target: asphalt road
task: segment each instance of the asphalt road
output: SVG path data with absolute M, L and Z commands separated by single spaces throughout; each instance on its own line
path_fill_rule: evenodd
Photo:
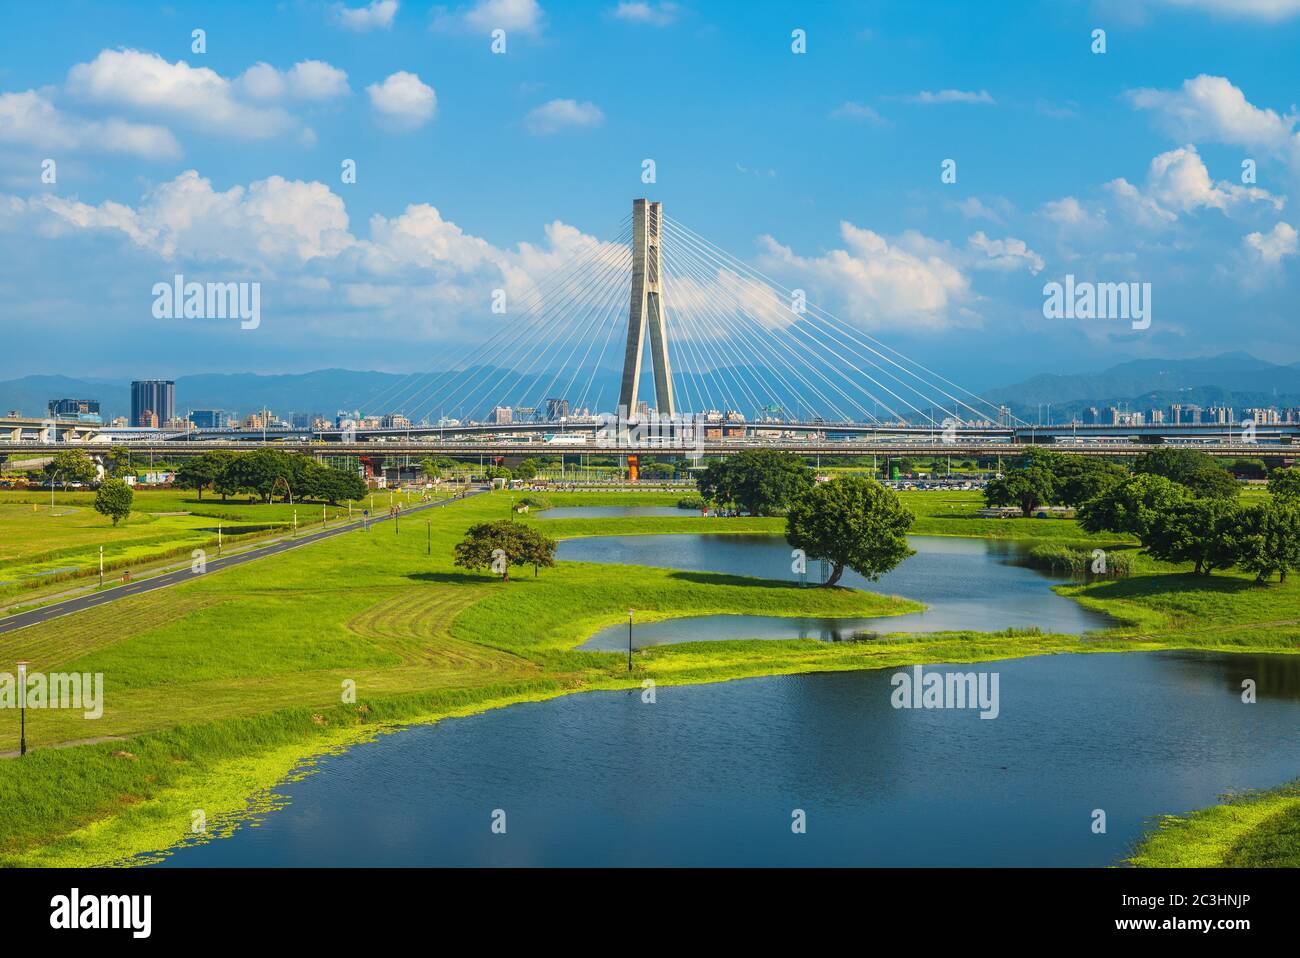
M 325 539 L 363 528 L 367 524 L 365 519 L 285 540 L 234 555 L 207 559 L 204 573 L 195 573 L 188 567 L 82 596 L 61 601 L 0 619 L 0 635 L 95 607 L 124 598 L 161 589 L 192 580 L 198 575 L 209 575 L 221 570 L 294 549 Z M 453 499 L 404 508 L 398 522 L 424 510 L 442 507 L 457 500 Z M 385 513 L 369 520 L 370 526 L 379 525 L 392 520 Z M 482 494 L 480 490 L 467 494 L 471 496 Z

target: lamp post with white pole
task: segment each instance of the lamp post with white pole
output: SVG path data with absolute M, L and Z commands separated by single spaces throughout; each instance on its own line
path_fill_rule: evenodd
M 25 756 L 27 749 L 25 734 L 25 715 L 26 681 L 27 661 L 17 661 L 18 674 L 20 714 L 20 757 Z

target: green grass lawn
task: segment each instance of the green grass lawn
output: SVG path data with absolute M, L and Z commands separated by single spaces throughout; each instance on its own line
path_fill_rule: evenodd
M 936 661 L 959 662 L 1062 652 L 1188 647 L 1298 650 L 1287 616 L 1300 611 L 1300 588 L 1293 583 L 1259 589 L 1228 576 L 1212 579 L 1212 596 L 1184 576 L 1160 572 L 1066 589 L 1119 615 L 1124 627 L 1090 636 L 960 633 L 897 637 L 866 643 L 823 643 L 812 640 L 694 643 L 638 651 L 631 676 L 620 653 L 576 651 L 589 634 L 637 610 L 638 621 L 712 613 L 873 617 L 916 610 L 911 602 L 848 589 L 802 589 L 791 583 L 642 567 L 563 563 L 535 578 L 525 569 L 507 582 L 452 567 L 451 550 L 469 524 L 509 515 L 509 494 L 494 493 L 409 518 L 397 535 L 385 524 L 193 580 L 189 583 L 0 636 L 0 663 L 29 659 L 33 671 L 80 671 L 105 675 L 104 717 L 92 721 L 69 711 L 29 712 L 29 756 L 0 762 L 0 864 L 96 864 L 171 845 L 187 838 L 192 809 L 203 808 L 210 822 L 241 813 L 248 799 L 288 775 L 304 757 L 347 745 L 404 722 L 425 721 L 504 704 L 586 690 L 638 685 L 647 678 L 666 683 L 704 682 L 770 674 L 887 667 Z M 536 521 L 553 536 L 683 531 L 778 532 L 781 519 L 707 519 L 685 512 L 682 517 Z M 1074 525 L 1064 520 L 988 520 L 965 517 L 971 494 L 913 493 L 905 498 L 926 522 L 952 524 L 968 536 Z M 673 504 L 676 494 L 546 494 L 556 504 Z M 17 748 L 16 721 L 0 726 L 0 751 Z M 356 683 L 356 702 L 343 702 L 344 683 Z M 109 739 L 60 749 L 56 744 Z
M 347 502 L 322 508 L 321 504 L 250 503 L 246 497 L 223 502 L 219 496 L 176 490 L 137 490 L 130 518 L 116 525 L 93 509 L 94 492 L 55 492 L 53 508 L 48 493 L 0 491 L 0 604 L 78 584 L 70 581 L 97 575 L 101 545 L 107 572 L 134 568 L 170 557 L 187 557 L 193 548 L 216 550 L 219 526 L 224 543 L 235 546 L 242 538 L 291 529 L 296 514 L 300 529 L 319 528 L 323 520 L 333 522 L 348 516 Z M 379 512 L 386 512 L 391 495 L 386 490 L 352 504 L 355 515 L 372 504 Z M 418 502 L 418 497 L 397 493 L 391 499 L 409 504 Z

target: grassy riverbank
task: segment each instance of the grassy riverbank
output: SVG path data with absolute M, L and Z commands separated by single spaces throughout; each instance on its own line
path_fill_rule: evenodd
M 1300 863 L 1300 784 L 1299 780 L 1276 789 L 1229 798 L 1224 803 L 1183 816 L 1168 816 L 1139 844 L 1129 862 L 1140 867 L 1297 867 Z
M 562 563 L 534 579 L 528 569 L 507 583 L 452 567 L 450 550 L 470 523 L 509 515 L 509 495 L 494 493 L 408 519 L 398 532 L 382 525 L 64 619 L 0 636 L 0 662 L 30 659 L 33 671 L 101 672 L 105 678 L 105 715 L 91 722 L 70 711 L 28 712 L 29 756 L 0 765 L 0 862 L 7 864 L 100 864 L 189 840 L 193 810 L 202 809 L 216 833 L 253 796 L 290 773 L 301 759 L 403 724 L 573 692 L 642 684 L 707 682 L 769 674 L 890 667 L 921 662 L 964 662 L 1048 653 L 1185 647 L 1297 651 L 1297 628 L 1277 620 L 1291 614 L 1300 623 L 1300 591 L 1292 584 L 1247 588 L 1230 576 L 1213 579 L 1216 598 L 1206 600 L 1187 577 L 1157 573 L 1061 590 L 1118 617 L 1122 628 L 1090 636 L 954 633 L 839 644 L 808 640 L 682 644 L 638 651 L 632 675 L 618 653 L 575 651 L 587 635 L 636 611 L 636 621 L 717 613 L 825 616 L 880 616 L 916 610 L 914 602 L 845 589 L 802 589 L 797 584 L 646 567 Z M 917 507 L 916 492 L 904 499 L 922 514 L 916 531 L 955 534 L 1091 540 L 1069 520 L 987 520 L 959 515 L 973 498 L 957 492 Z M 780 531 L 780 520 L 703 518 L 685 511 L 681 517 L 535 520 L 553 535 Z M 547 495 L 556 504 L 672 505 L 677 496 L 613 493 Z M 17 722 L 3 723 L 0 750 L 17 748 Z M 356 683 L 356 703 L 340 701 L 345 683 Z M 105 740 L 66 748 L 52 746 L 89 739 Z

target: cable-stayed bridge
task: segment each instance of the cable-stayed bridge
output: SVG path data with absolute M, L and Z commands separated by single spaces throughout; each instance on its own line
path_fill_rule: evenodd
M 500 303 L 492 334 L 451 367 L 407 377 L 356 405 L 367 410 L 399 411 L 411 423 L 514 425 L 519 418 L 579 424 L 604 414 L 731 423 L 874 426 L 878 428 L 988 432 L 1017 425 L 1004 411 L 820 307 L 798 289 L 789 289 L 667 215 L 659 203 L 639 198 L 610 241 L 587 240 L 561 265 L 513 303 Z
M 608 240 L 585 237 L 556 268 L 516 292 L 494 291 L 488 335 L 453 362 L 400 378 L 380 392 L 351 400 L 334 428 L 191 431 L 147 436 L 105 428 L 93 436 L 44 423 L 40 433 L 19 424 L 0 436 L 0 448 L 39 447 L 71 435 L 75 441 L 183 444 L 190 452 L 226 441 L 288 443 L 308 449 L 324 442 L 339 452 L 375 448 L 374 443 L 401 443 L 403 452 L 443 447 L 451 454 L 485 454 L 503 443 L 540 442 L 584 452 L 653 448 L 727 453 L 757 443 L 800 451 L 912 455 L 934 451 L 980 455 L 1004 454 L 1027 444 L 1065 440 L 1082 452 L 1122 456 L 1165 441 L 1195 441 L 1208 452 L 1237 455 L 1288 442 L 1295 427 L 1221 425 L 1124 427 L 1032 426 L 816 304 L 801 289 L 789 288 L 666 214 L 660 203 L 639 198 Z

